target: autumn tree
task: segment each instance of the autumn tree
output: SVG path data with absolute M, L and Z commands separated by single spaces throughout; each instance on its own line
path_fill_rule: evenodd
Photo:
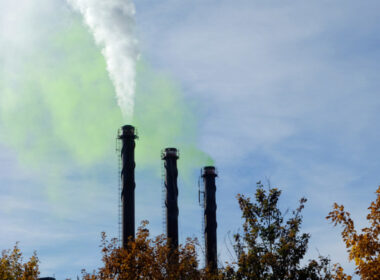
M 234 235 L 234 247 L 237 257 L 236 263 L 228 265 L 222 273 L 225 279 L 261 279 L 265 280 L 292 279 L 332 279 L 329 263 L 329 259 L 321 257 L 317 260 L 309 260 L 305 265 L 301 265 L 301 261 L 307 251 L 310 234 L 305 233 L 301 233 L 302 216 L 301 213 L 307 200 L 302 198 L 297 209 L 293 211 L 288 219 L 285 219 L 285 215 L 279 209 L 278 203 L 281 192 L 279 189 L 270 187 L 266 190 L 262 184 L 258 181 L 254 201 L 243 195 L 238 195 L 238 200 L 240 208 L 242 212 L 243 224 L 243 233 Z
M 136 279 L 153 279 L 157 280 L 164 279 L 201 279 L 201 273 L 198 269 L 198 265 L 196 247 L 197 239 L 187 239 L 185 244 L 179 246 L 178 250 L 173 250 L 167 245 L 167 241 L 164 235 L 160 235 L 154 238 L 150 237 L 149 231 L 146 227 L 147 223 L 145 220 L 138 229 L 135 241 L 129 241 L 128 245 L 126 249 L 119 247 L 117 239 L 107 240 L 106 235 L 102 233 L 102 259 L 103 263 L 102 267 L 92 273 L 83 272 L 83 279 L 88 280 L 102 280 L 117 279 L 121 280 Z
M 19 248 L 17 242 L 12 250 L 3 250 L 1 255 L 0 262 L 0 280 L 36 280 L 39 274 L 38 259 L 35 252 L 33 255 L 27 262 L 23 262 L 22 254 Z
M 380 279 L 380 244 L 379 240 L 380 226 L 380 185 L 376 192 L 377 197 L 375 201 L 372 202 L 368 209 L 370 213 L 366 216 L 369 226 L 362 229 L 360 234 L 355 227 L 354 222 L 350 217 L 350 213 L 345 210 L 343 205 L 334 204 L 333 209 L 326 218 L 332 221 L 335 226 L 340 224 L 343 228 L 341 235 L 349 254 L 349 260 L 354 262 L 356 266 L 355 273 L 360 276 L 363 280 L 371 279 L 372 280 Z M 336 273 L 336 279 L 342 280 L 345 279 L 352 279 L 352 277 L 346 274 L 341 266 L 338 263 L 335 267 Z

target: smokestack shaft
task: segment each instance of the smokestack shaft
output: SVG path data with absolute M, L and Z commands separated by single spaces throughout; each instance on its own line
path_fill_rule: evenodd
M 178 217 L 179 213 L 178 206 L 178 189 L 177 180 L 178 174 L 177 163 L 177 159 L 179 158 L 177 149 L 173 148 L 166 148 L 161 156 L 164 161 L 165 173 L 165 179 L 166 197 L 165 201 L 166 211 L 166 232 L 169 244 L 173 249 L 177 249 L 178 245 Z
M 205 205 L 204 209 L 205 223 L 205 237 L 206 259 L 206 263 L 208 268 L 212 271 L 217 271 L 217 232 L 216 209 L 217 209 L 216 202 L 216 190 L 215 177 L 217 176 L 216 172 L 215 167 L 209 166 L 203 168 L 203 173 L 202 175 L 204 183 L 205 197 Z
M 135 147 L 135 140 L 137 137 L 135 134 L 135 130 L 133 126 L 127 125 L 122 127 L 122 133 L 119 137 L 122 141 L 122 149 L 121 149 L 122 167 L 121 175 L 122 187 L 121 197 L 122 203 L 122 242 L 123 248 L 126 248 L 129 240 L 134 240 L 135 236 L 135 173 L 134 175 L 135 165 L 134 153 Z

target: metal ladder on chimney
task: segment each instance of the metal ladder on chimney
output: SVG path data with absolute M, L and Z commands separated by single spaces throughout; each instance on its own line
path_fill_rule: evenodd
M 119 138 L 121 131 L 122 130 L 118 129 L 117 137 L 116 140 L 115 151 L 117 155 L 118 167 L 117 173 L 118 183 L 117 182 L 118 190 L 117 196 L 118 206 L 118 243 L 120 247 L 121 245 L 122 240 L 121 242 L 122 216 L 122 210 L 121 193 L 122 189 L 121 182 L 121 172 L 122 168 L 121 151 L 121 142 Z
M 205 209 L 205 193 L 204 186 L 201 187 L 202 169 L 200 170 L 200 174 L 198 178 L 198 200 L 199 204 L 201 207 L 201 215 L 202 215 L 201 219 L 202 223 L 201 234 L 202 238 L 201 249 L 204 256 L 205 262 L 206 260 L 206 254 L 205 249 L 203 246 L 204 243 L 205 245 L 205 217 L 204 213 Z
M 166 199 L 166 195 L 165 178 L 165 170 L 164 161 L 161 160 L 161 197 L 162 215 L 162 231 L 165 235 L 166 233 L 166 207 L 165 203 Z M 163 151 L 163 149 L 161 152 L 162 155 Z

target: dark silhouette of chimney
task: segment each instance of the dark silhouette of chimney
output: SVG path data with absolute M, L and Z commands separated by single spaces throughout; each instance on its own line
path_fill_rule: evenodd
M 215 179 L 218 175 L 214 166 L 207 166 L 202 169 L 202 174 L 204 185 L 204 192 L 205 197 L 204 202 L 205 233 L 206 264 L 211 271 L 217 271 L 217 232 L 216 209 L 216 190 Z
M 122 207 L 122 242 L 123 248 L 126 248 L 129 240 L 134 240 L 135 236 L 135 173 L 134 175 L 135 165 L 134 153 L 135 145 L 135 139 L 138 137 L 135 133 L 135 128 L 130 125 L 126 125 L 121 128 L 121 133 L 119 136 L 122 142 L 121 155 L 122 164 L 121 177 L 122 189 L 121 193 Z
M 165 179 L 166 197 L 165 201 L 166 211 L 166 232 L 169 244 L 173 249 L 177 249 L 178 245 L 178 217 L 179 213 L 178 206 L 178 190 L 177 179 L 178 175 L 177 162 L 178 157 L 179 159 L 179 154 L 176 148 L 166 148 L 162 153 L 162 160 L 164 160 L 165 174 Z

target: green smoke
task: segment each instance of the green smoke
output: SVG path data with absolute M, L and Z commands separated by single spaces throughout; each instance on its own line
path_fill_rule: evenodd
M 113 93 L 113 88 L 108 78 L 103 58 L 95 46 L 91 37 L 80 24 L 73 22 L 46 46 L 43 53 L 33 53 L 30 61 L 17 74 L 16 81 L 13 85 L 9 83 L 2 88 L 0 107 L 1 121 L 3 140 L 17 151 L 23 161 L 44 162 L 49 158 L 53 160 L 57 153 L 79 164 L 87 165 L 104 159 L 109 153 L 116 136 L 115 128 L 123 123 Z
M 160 151 L 167 147 L 175 147 L 179 149 L 180 153 L 180 158 L 179 165 L 182 175 L 189 176 L 194 169 L 198 169 L 206 164 L 212 164 L 211 158 L 197 147 L 197 142 L 199 138 L 198 132 L 197 105 L 185 99 L 178 84 L 177 84 L 166 74 L 156 72 L 145 63 L 140 61 L 137 70 L 137 87 L 136 91 L 134 123 L 136 125 L 141 136 L 137 143 L 136 152 L 137 161 L 140 166 L 155 167 L 159 166 L 160 162 Z
M 43 176 L 47 196 L 54 201 L 60 201 L 59 207 L 66 205 L 73 192 L 95 191 L 111 187 L 102 176 L 116 175 L 116 167 L 115 142 L 117 129 L 124 124 L 117 104 L 114 89 L 109 79 L 104 59 L 99 48 L 95 46 L 92 36 L 80 22 L 79 18 L 71 17 L 69 24 L 63 25 L 40 47 L 28 52 L 14 68 L 10 67 L 0 81 L 0 126 L 2 143 L 17 154 L 19 161 Z M 198 135 L 197 104 L 193 104 L 184 98 L 179 86 L 166 75 L 156 72 L 145 62 L 140 62 L 137 71 L 137 84 L 133 125 L 137 126 L 140 137 L 136 147 L 136 158 L 138 169 L 154 169 L 156 175 L 160 175 L 160 150 L 172 146 L 180 148 L 181 158 L 179 165 L 182 174 L 189 176 L 193 170 L 213 162 L 208 156 L 197 148 Z
M 62 26 L 47 40 L 32 49 L 28 48 L 20 62 L 17 57 L 9 66 L 0 84 L 0 126 L 2 143 L 15 153 L 20 163 L 32 170 L 40 177 L 46 194 L 63 213 L 73 196 L 79 197 L 84 193 L 92 193 L 104 187 L 95 170 L 111 168 L 114 162 L 116 130 L 122 123 L 121 115 L 115 99 L 113 87 L 108 78 L 105 62 L 91 36 L 81 24 L 79 19 L 73 18 L 69 24 Z

